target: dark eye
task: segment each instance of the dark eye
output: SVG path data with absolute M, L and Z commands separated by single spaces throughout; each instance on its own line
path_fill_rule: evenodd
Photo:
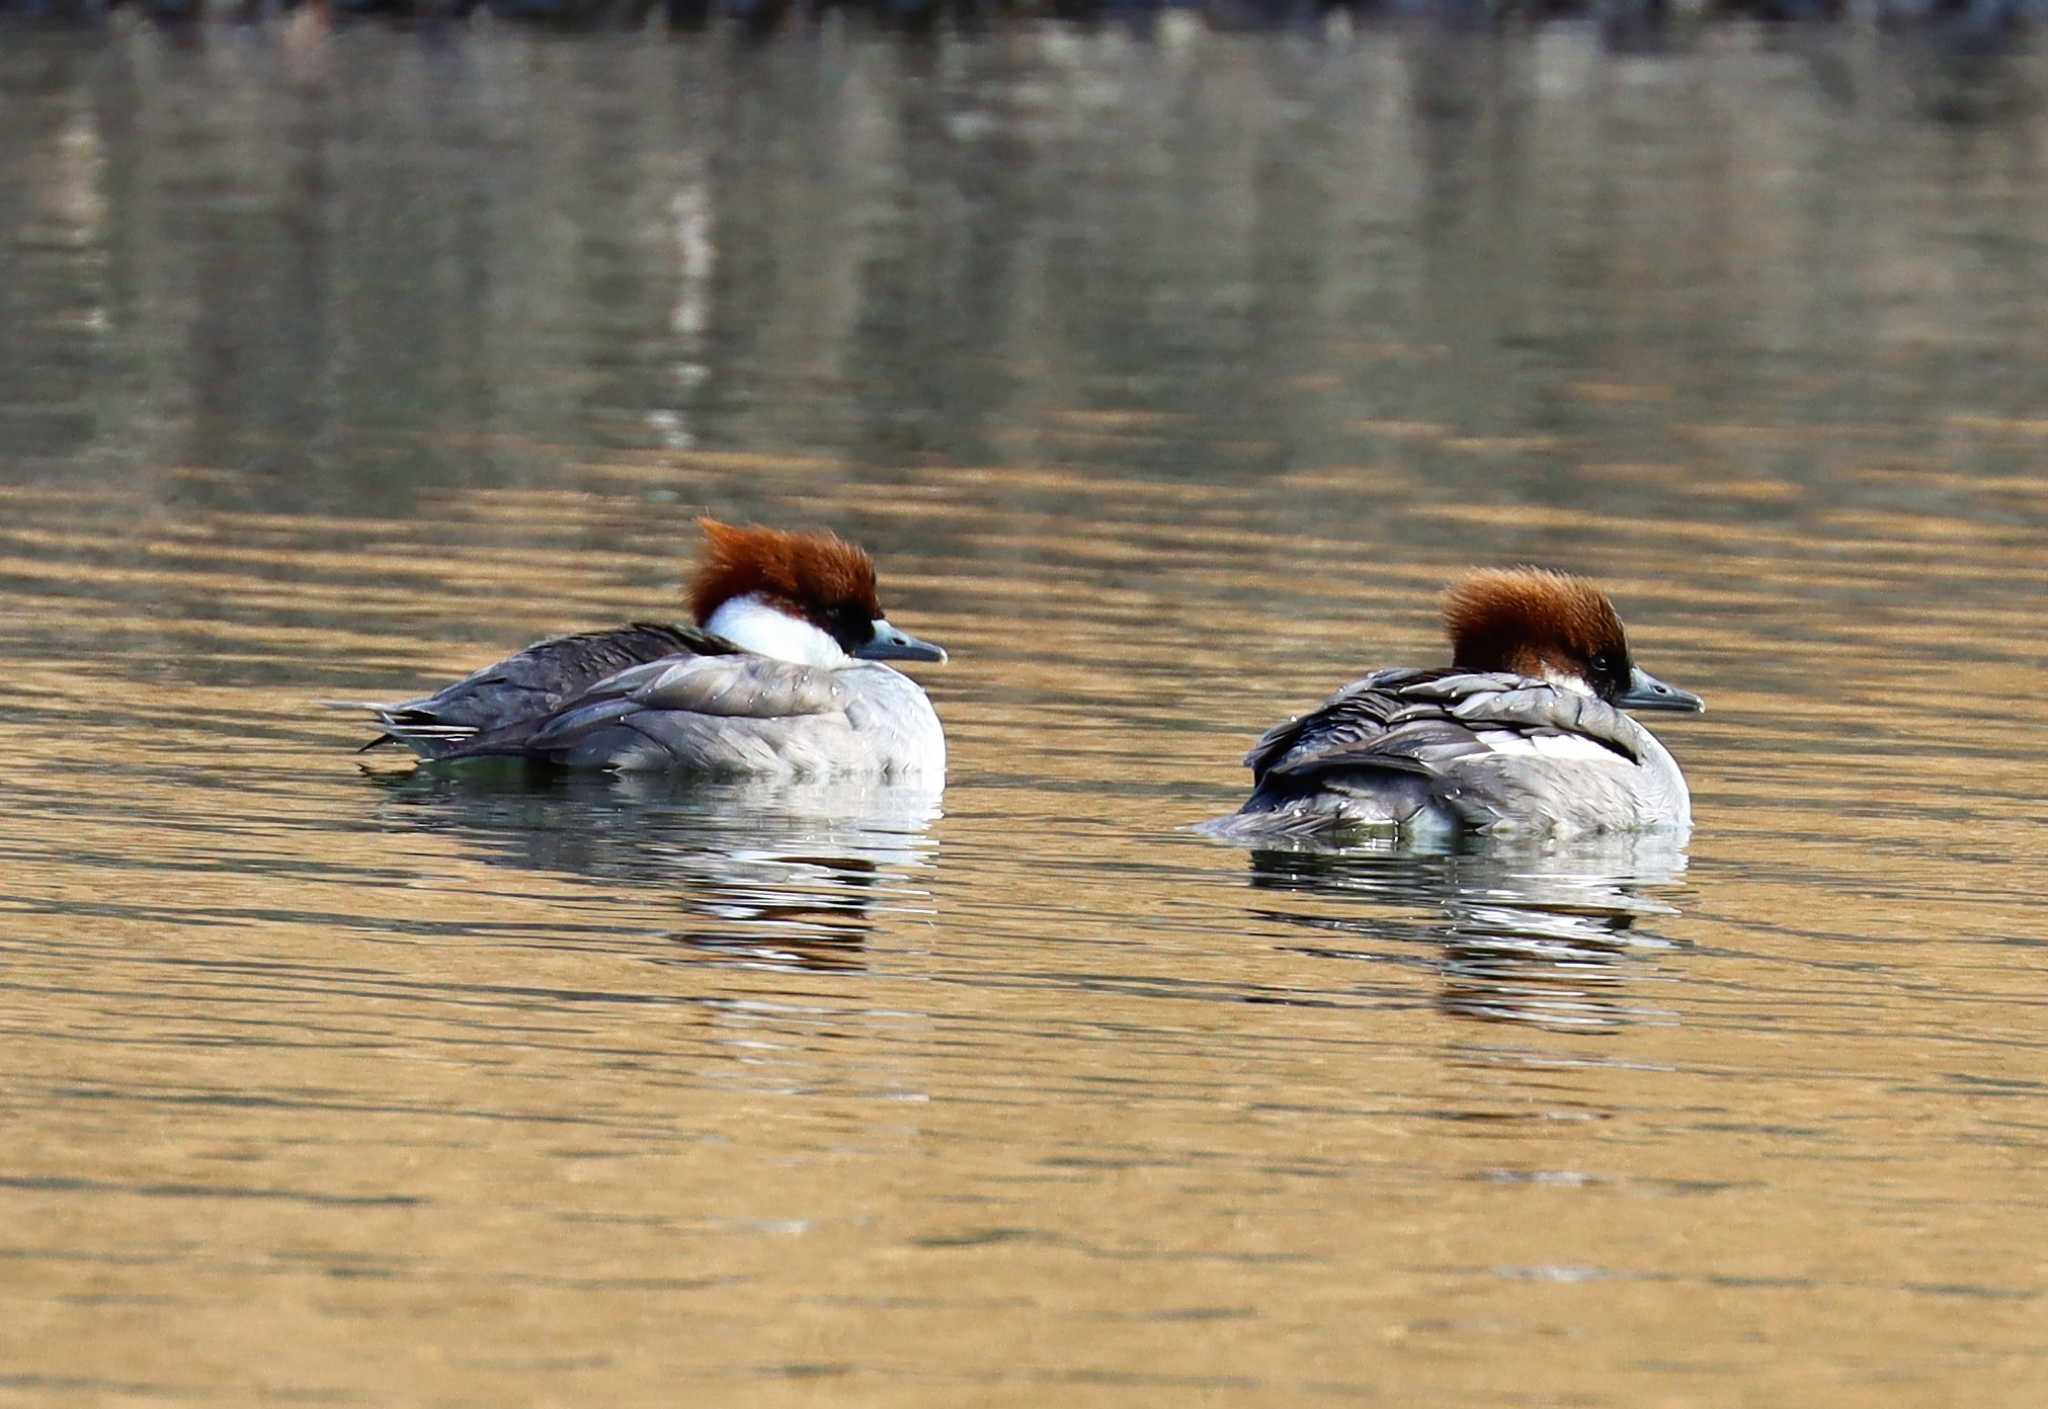
M 865 643 L 873 638 L 873 629 L 871 620 L 866 612 L 854 606 L 842 606 L 833 612 L 833 634 L 853 643 Z
M 1616 674 L 1616 666 L 1615 659 L 1612 654 L 1605 652 L 1594 654 L 1591 661 L 1591 666 L 1597 674 L 1605 676 Z

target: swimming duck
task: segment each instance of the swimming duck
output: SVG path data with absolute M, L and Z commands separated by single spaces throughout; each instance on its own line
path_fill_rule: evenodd
M 946 756 L 943 729 L 924 690 L 882 661 L 945 661 L 946 651 L 895 628 L 878 603 L 876 570 L 869 553 L 835 535 L 733 526 L 703 517 L 704 549 L 690 589 L 695 626 L 643 623 L 543 640 L 430 695 L 398 703 L 367 705 L 385 732 L 365 748 L 395 741 L 438 763 L 507 756 L 572 768 L 779 776 L 844 775 L 943 777 Z
M 1449 667 L 1380 669 L 1341 688 L 1316 710 L 1270 729 L 1246 756 L 1254 789 L 1238 813 L 1205 828 L 1226 837 L 1287 836 L 1348 829 L 1436 834 L 1456 830 L 1573 833 L 1690 827 L 1690 793 L 1676 761 L 1656 737 L 1624 710 L 1701 712 L 1700 697 L 1657 680 L 1634 663 L 1620 619 L 1607 595 L 1580 577 L 1527 566 L 1472 572 L 1446 591 L 1443 620 L 1453 648 Z

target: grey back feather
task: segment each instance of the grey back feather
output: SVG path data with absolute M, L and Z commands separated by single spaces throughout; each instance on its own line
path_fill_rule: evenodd
M 444 756 L 454 759 L 507 754 L 569 766 L 628 770 L 668 769 L 715 775 L 802 775 L 852 771 L 891 772 L 900 764 L 933 759 L 943 767 L 943 739 L 928 700 L 912 681 L 887 667 L 865 663 L 829 669 L 744 654 L 722 657 L 681 656 L 640 664 L 599 683 L 548 716 L 479 735 Z
M 636 623 L 609 630 L 571 634 L 539 641 L 432 694 L 394 704 L 370 707 L 387 732 L 364 747 L 397 741 L 428 757 L 439 757 L 469 739 L 545 716 L 605 678 L 641 663 L 681 656 L 730 656 L 739 650 L 731 642 L 693 627 L 651 623 Z
M 1358 815 L 1397 823 L 1433 808 L 1475 829 L 1541 814 L 1560 798 L 1592 803 L 1624 816 L 1636 805 L 1628 775 L 1639 759 L 1643 730 L 1623 713 L 1602 701 L 1534 678 L 1449 669 L 1391 668 L 1370 674 L 1336 692 L 1320 708 L 1268 730 L 1245 758 L 1256 784 L 1240 815 L 1312 809 L 1301 816 L 1305 826 L 1326 810 L 1344 814 L 1357 799 Z M 1613 753 L 1612 770 L 1518 754 L 1508 768 L 1491 737 L 1503 733 L 1527 739 L 1570 736 L 1588 740 Z

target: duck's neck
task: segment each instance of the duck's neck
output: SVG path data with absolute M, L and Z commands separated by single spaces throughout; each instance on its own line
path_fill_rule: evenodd
M 834 639 L 820 628 L 762 600 L 758 595 L 749 594 L 723 602 L 702 624 L 703 629 L 725 638 L 745 651 L 793 663 L 827 667 L 845 666 L 850 659 Z

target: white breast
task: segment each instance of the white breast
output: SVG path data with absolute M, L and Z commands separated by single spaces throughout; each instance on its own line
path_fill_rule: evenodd
M 862 662 L 850 667 L 842 678 L 849 690 L 848 723 L 875 770 L 898 776 L 944 777 L 947 757 L 943 728 L 929 699 L 915 681 L 883 664 Z

